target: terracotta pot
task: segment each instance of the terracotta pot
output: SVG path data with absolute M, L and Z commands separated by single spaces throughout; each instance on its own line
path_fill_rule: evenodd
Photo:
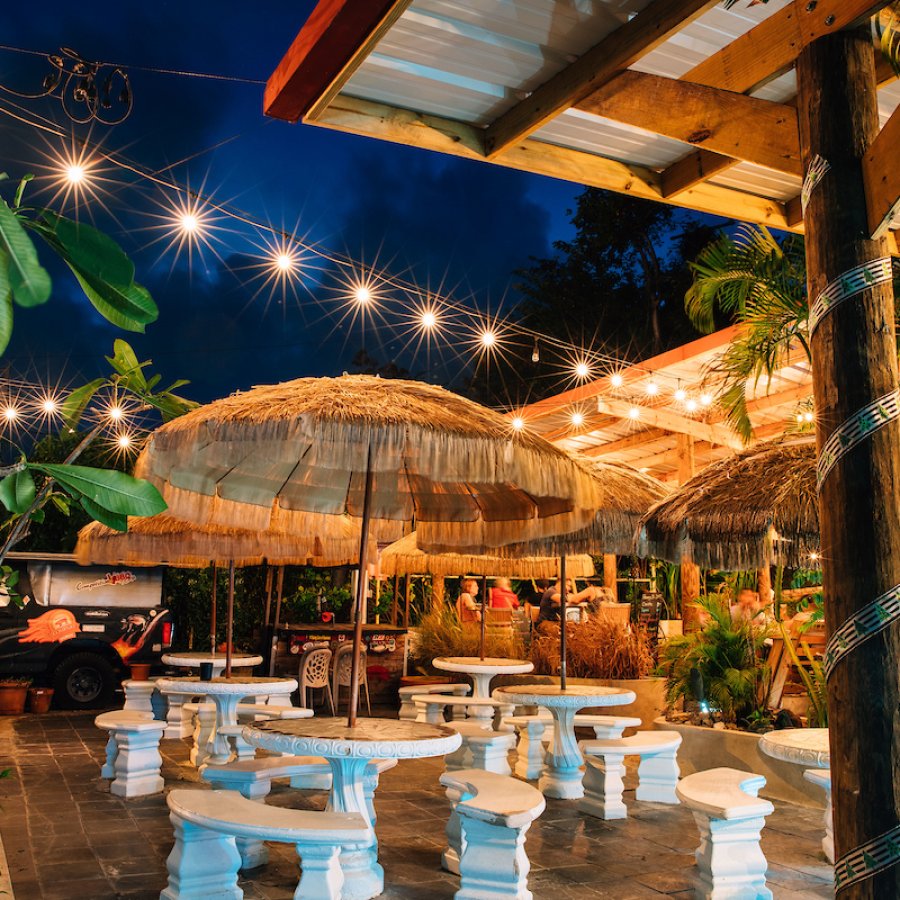
M 131 680 L 138 681 L 148 681 L 150 676 L 151 664 L 147 663 L 134 663 L 130 665 L 130 674 Z
M 28 689 L 28 702 L 29 710 L 33 713 L 39 714 L 48 712 L 50 708 L 54 691 L 52 688 L 40 687 L 33 687 Z
M 23 713 L 25 709 L 25 705 L 28 693 L 28 684 L 13 684 L 9 683 L 5 684 L 0 683 L 0 715 L 19 715 Z

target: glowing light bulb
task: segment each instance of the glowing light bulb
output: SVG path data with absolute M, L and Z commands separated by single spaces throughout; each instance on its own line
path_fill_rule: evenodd
M 620 388 L 623 384 L 624 380 L 622 375 L 619 373 L 615 373 L 610 376 L 610 382 L 613 388 Z
M 798 424 L 801 424 L 803 420 L 803 414 L 798 412 L 796 415 L 796 420 Z
M 437 316 L 432 310 L 425 310 L 420 317 L 420 322 L 422 327 L 427 330 L 433 329 L 437 324 Z
M 590 368 L 588 364 L 584 362 L 580 362 L 575 365 L 574 370 L 576 376 L 581 379 L 585 379 L 589 377 L 590 373 Z
M 74 163 L 65 166 L 65 179 L 70 185 L 75 186 L 82 184 L 85 180 L 87 174 L 84 166 L 80 164 Z
M 820 554 L 815 551 L 811 551 L 809 555 L 810 560 L 814 562 L 820 559 Z
M 702 406 L 707 406 L 711 405 L 713 401 L 713 396 L 709 393 L 703 393 L 700 397 L 700 402 Z
M 640 408 L 636 407 L 631 407 L 629 411 L 628 415 L 631 420 L 637 420 L 640 418 L 641 414 Z
M 805 423 L 810 423 L 814 420 L 814 416 L 812 412 L 807 411 L 803 415 L 803 419 Z
M 691 413 L 696 412 L 698 405 L 695 399 L 691 399 L 686 400 L 685 406 L 686 410 Z
M 511 423 L 514 430 L 519 431 L 523 430 L 525 424 L 523 418 L 518 416 L 513 418 Z
M 117 436 L 116 442 L 119 448 L 123 449 L 127 449 L 131 446 L 132 440 L 131 436 L 125 433 L 124 433 Z
M 538 363 L 540 360 L 540 353 L 539 346 L 537 338 L 535 338 L 531 359 L 533 363 Z
M 121 420 L 124 414 L 123 410 L 119 405 L 115 405 L 109 408 L 108 415 L 112 421 L 117 422 Z
M 198 233 L 201 225 L 200 220 L 196 214 L 187 212 L 180 215 L 178 219 L 179 226 L 184 233 L 189 235 Z
M 480 336 L 480 343 L 487 349 L 495 346 L 497 338 L 494 332 L 488 329 L 482 332 Z
M 578 411 L 576 411 L 571 414 L 571 424 L 575 427 L 581 427 L 584 423 L 584 414 Z
M 46 398 L 41 403 L 41 407 L 42 412 L 48 415 L 52 415 L 56 413 L 58 409 L 58 404 L 54 398 Z
M 293 270 L 296 264 L 294 258 L 289 253 L 281 252 L 274 257 L 274 266 L 281 272 L 287 273 Z
M 654 381 L 649 381 L 645 387 L 646 393 L 650 396 L 656 396 L 659 392 L 659 388 L 658 384 Z
M 368 304 L 372 299 L 372 294 L 371 289 L 364 285 L 361 285 L 355 288 L 353 295 L 354 300 L 361 305 Z
M 18 410 L 15 406 L 9 405 L 4 408 L 3 415 L 7 422 L 12 422 L 17 419 L 19 414 Z
M 674 399 L 679 402 L 684 402 L 687 397 L 686 391 L 682 388 L 679 387 L 674 393 Z

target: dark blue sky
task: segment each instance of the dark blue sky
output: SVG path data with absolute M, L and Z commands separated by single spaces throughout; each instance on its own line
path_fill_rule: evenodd
M 263 220 L 295 229 L 327 247 L 367 261 L 377 257 L 422 284 L 447 283 L 458 298 L 493 306 L 510 291 L 515 269 L 550 251 L 552 241 L 569 234 L 567 215 L 580 186 L 323 130 L 266 120 L 261 113 L 262 86 L 157 74 L 130 68 L 135 109 L 125 124 L 93 128 L 91 137 L 149 167 L 160 168 L 238 134 L 235 140 L 171 171 L 179 182 L 206 188 Z M 151 218 L 163 193 L 129 185 L 107 201 L 115 222 L 95 207 L 94 221 L 120 241 L 137 264 L 137 279 L 149 287 L 160 308 L 160 320 L 132 343 L 168 377 L 190 378 L 189 394 L 203 401 L 252 384 L 313 374 L 340 374 L 361 345 L 360 333 L 335 328 L 336 318 L 303 293 L 300 302 L 266 304 L 267 294 L 252 299 L 259 283 L 250 284 L 246 256 L 255 250 L 249 228 L 226 234 L 216 256 L 205 254 L 206 266 L 187 267 L 152 243 Z M 45 1 L 37 12 L 20 3 L 0 13 L 1 44 L 49 52 L 68 45 L 88 58 L 123 64 L 216 73 L 265 80 L 286 50 L 312 5 L 310 0 L 257 4 L 183 0 L 177 3 L 80 5 Z M 45 308 L 16 312 L 15 340 L 5 358 L 15 369 L 54 379 L 64 372 L 70 380 L 96 375 L 117 331 L 91 312 L 68 274 L 54 267 L 54 296 Z M 44 154 L 59 143 L 0 114 L 0 165 L 14 180 L 26 171 L 40 172 Z M 48 68 L 44 62 L 0 49 L 0 84 L 34 91 Z M 0 94 L 0 107 L 9 99 L 72 128 L 55 103 L 22 101 Z M 384 360 L 398 344 L 388 336 L 368 335 L 365 349 Z M 446 378 L 448 371 L 431 370 L 432 377 Z M 418 358 L 414 367 L 421 375 L 425 360 Z

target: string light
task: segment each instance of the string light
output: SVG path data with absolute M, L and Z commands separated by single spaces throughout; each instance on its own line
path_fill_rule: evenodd
M 517 431 L 520 431 L 524 429 L 525 425 L 524 419 L 520 416 L 515 416 L 511 421 L 512 428 Z
M 368 305 L 373 299 L 373 294 L 370 288 L 366 285 L 359 285 L 354 289 L 353 298 L 355 302 L 361 305 Z
M 817 551 L 813 551 L 809 553 L 809 559 L 814 562 L 818 561 L 820 559 L 820 555 Z
M 682 387 L 678 387 L 674 393 L 674 399 L 678 402 L 684 403 L 687 398 L 687 393 Z
M 574 367 L 575 377 L 581 380 L 585 380 L 589 378 L 591 373 L 590 367 L 588 363 L 584 361 L 578 361 Z
M 645 390 L 648 396 L 654 396 L 658 395 L 659 391 L 659 385 L 655 381 L 651 381 L 646 384 Z
M 693 413 L 697 411 L 698 406 L 697 401 L 692 398 L 686 399 L 685 408 L 689 413 Z
M 803 414 L 803 421 L 807 423 L 811 423 L 814 419 L 814 414 L 810 411 L 808 411 Z
M 124 411 L 122 407 L 116 404 L 109 406 L 107 413 L 110 420 L 114 422 L 118 422 L 122 420 L 124 416 Z
M 431 309 L 424 309 L 420 316 L 420 324 L 422 328 L 427 331 L 430 331 L 436 328 L 438 324 L 438 317 L 435 311 Z
M 584 424 L 585 418 L 583 413 L 576 410 L 571 413 L 570 421 L 573 427 L 578 428 Z
M 632 420 L 636 420 L 640 419 L 641 411 L 639 407 L 634 406 L 629 409 L 628 417 Z
M 129 434 L 125 433 L 122 433 L 117 436 L 116 441 L 117 446 L 121 449 L 126 450 L 131 446 L 133 438 Z
M 709 393 L 704 392 L 700 396 L 700 402 L 702 406 L 706 407 L 711 405 L 713 401 L 713 396 Z
M 8 404 L 3 411 L 3 418 L 9 423 L 15 422 L 19 416 L 19 411 L 17 407 Z
M 618 373 L 613 373 L 610 377 L 610 383 L 613 388 L 619 388 L 623 386 L 624 380 L 622 374 Z
M 490 349 L 494 348 L 497 342 L 497 337 L 494 331 L 490 329 L 485 329 L 480 333 L 479 338 L 480 342 L 485 349 Z
M 532 363 L 538 363 L 540 360 L 540 352 L 539 347 L 538 340 L 535 336 L 534 343 L 531 358 Z

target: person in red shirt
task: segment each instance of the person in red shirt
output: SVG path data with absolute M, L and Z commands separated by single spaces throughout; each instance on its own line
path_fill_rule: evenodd
M 511 584 L 509 578 L 495 578 L 494 583 L 490 591 L 490 607 L 500 609 L 518 609 L 520 605 L 518 597 L 511 588 Z

